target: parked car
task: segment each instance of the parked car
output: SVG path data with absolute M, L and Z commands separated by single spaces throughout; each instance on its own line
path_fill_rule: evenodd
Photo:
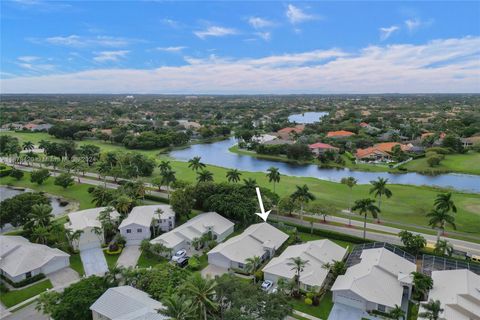
M 187 256 L 186 256 L 179 258 L 176 263 L 179 267 L 183 268 L 188 265 L 189 257 Z
M 265 280 L 261 285 L 261 289 L 267 292 L 270 290 L 273 285 L 273 282 L 269 280 Z
M 171 260 L 175 262 L 176 262 L 181 258 L 185 256 L 186 256 L 187 253 L 185 249 L 180 249 L 182 250 L 177 251 L 174 256 L 173 256 Z

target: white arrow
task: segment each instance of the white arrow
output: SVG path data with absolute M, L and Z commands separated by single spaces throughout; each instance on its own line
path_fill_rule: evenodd
M 270 210 L 266 212 L 265 211 L 261 195 L 260 190 L 257 186 L 256 189 L 256 191 L 259 203 L 260 209 L 261 209 L 261 213 L 254 213 L 263 219 L 266 223 L 269 213 L 270 215 L 271 210 Z

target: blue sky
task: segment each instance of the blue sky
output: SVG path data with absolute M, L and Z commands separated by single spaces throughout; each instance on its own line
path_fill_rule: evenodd
M 295 1 L 241 2 L 95 1 L 49 2 L 37 0 L 1 1 L 1 92 L 60 93 L 343 93 L 426 92 L 480 92 L 480 2 L 397 2 L 391 1 L 359 2 L 299 2 Z

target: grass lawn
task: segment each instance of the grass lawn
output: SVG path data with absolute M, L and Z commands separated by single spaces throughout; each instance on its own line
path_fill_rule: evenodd
M 9 308 L 19 303 L 37 295 L 43 292 L 47 289 L 52 288 L 52 284 L 48 278 L 39 282 L 24 289 L 17 290 L 13 290 L 7 293 L 0 295 L 0 301 L 8 308 Z
M 143 252 L 142 252 L 137 262 L 137 267 L 141 268 L 145 268 L 154 267 L 158 265 L 168 263 L 168 260 L 162 257 L 153 257 L 147 256 L 147 254 Z
M 322 297 L 318 306 L 308 305 L 304 303 L 303 299 L 298 300 L 293 298 L 289 301 L 292 303 L 294 309 L 313 316 L 317 317 L 321 319 L 327 319 L 333 306 L 332 295 L 331 291 L 327 291 Z
M 425 215 L 432 209 L 435 196 L 444 190 L 432 187 L 403 185 L 390 185 L 389 187 L 393 194 L 392 198 L 382 201 L 382 207 L 381 218 L 401 223 L 414 224 L 421 226 L 428 226 L 428 220 Z M 349 199 L 354 200 L 370 197 L 368 185 L 358 185 L 351 191 L 345 186 L 339 183 L 321 180 L 316 178 L 285 176 L 281 175 L 281 180 L 276 187 L 276 192 L 281 196 L 291 195 L 295 190 L 297 185 L 307 184 L 312 192 L 316 197 L 315 201 L 326 205 L 330 205 L 339 210 L 347 208 Z M 480 235 L 480 194 L 466 193 L 451 191 L 458 210 L 456 217 L 457 231 L 471 234 L 476 236 Z M 159 160 L 170 160 L 173 169 L 176 173 L 177 179 L 194 182 L 197 174 L 188 167 L 188 163 L 174 160 L 165 155 L 159 155 L 160 150 L 138 151 Z M 7 132 L 2 134 L 14 135 L 23 141 L 29 140 L 35 143 L 42 139 L 54 140 L 46 133 L 13 133 Z M 254 178 L 260 186 L 272 188 L 265 173 L 242 171 L 242 179 Z M 215 166 L 207 165 L 206 169 L 212 172 L 216 182 L 225 182 L 228 169 Z M 80 141 L 78 145 L 91 143 L 98 145 L 105 151 L 110 150 L 125 151 L 125 147 L 99 141 L 88 141 Z M 80 201 L 85 206 L 93 206 L 89 201 Z M 159 175 L 158 167 L 153 175 Z M 54 184 L 51 179 L 46 185 Z M 62 189 L 52 185 L 57 191 Z M 469 154 L 465 155 L 459 155 L 468 157 L 473 155 Z M 68 190 L 71 196 L 75 193 Z M 146 182 L 152 178 L 145 178 Z
M 312 241 L 316 240 L 327 239 L 322 237 L 315 234 L 311 234 L 307 233 L 299 232 L 298 235 L 301 240 L 306 242 L 307 241 Z M 341 246 L 345 248 L 348 248 L 348 251 L 351 251 L 352 249 L 356 244 L 346 241 L 339 240 L 333 239 L 328 239 L 330 240 Z
M 121 253 L 113 255 L 107 254 L 104 249 L 103 252 L 106 259 L 107 263 L 109 269 L 113 268 L 116 264 L 119 257 Z
M 74 270 L 81 276 L 85 275 L 84 274 L 84 271 L 83 264 L 81 260 L 80 254 L 76 253 L 78 254 L 71 254 L 70 257 L 70 267 Z
M 426 158 L 422 158 L 411 161 L 406 164 L 402 166 L 410 171 L 427 172 L 433 170 L 437 172 L 455 172 L 471 174 L 480 175 L 480 166 L 478 165 L 480 162 L 480 153 L 471 151 L 465 154 L 458 154 L 446 155 L 444 160 L 439 165 L 432 168 L 427 164 Z

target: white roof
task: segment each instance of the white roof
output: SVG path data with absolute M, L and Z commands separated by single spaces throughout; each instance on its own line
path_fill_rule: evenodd
M 151 298 L 150 298 L 148 294 L 131 286 L 120 286 L 118 287 L 110 288 L 90 306 L 90 310 L 94 311 L 112 320 L 160 320 L 169 319 L 156 312 L 159 309 L 163 309 L 162 303 Z
M 75 231 L 78 230 L 83 230 L 90 227 L 101 227 L 101 222 L 97 219 L 100 213 L 108 207 L 99 207 L 97 208 L 88 209 L 69 213 L 68 215 L 70 222 L 68 228 Z M 111 214 L 112 218 L 116 218 L 120 215 L 115 209 Z
M 439 300 L 441 303 L 441 308 L 445 309 L 440 315 L 440 319 L 453 320 L 461 320 L 480 319 L 480 276 L 466 269 L 461 269 L 457 270 L 432 271 L 433 287 L 429 294 L 428 299 Z M 423 308 L 421 307 L 420 313 Z
M 19 236 L 2 236 L 0 238 L 0 269 L 7 273 L 12 277 L 20 275 L 42 267 L 53 259 L 59 257 L 68 257 L 70 255 L 56 248 L 51 248 L 45 245 L 37 244 L 29 242 L 26 238 Z
M 320 286 L 324 283 L 329 271 L 321 267 L 326 263 L 342 260 L 348 250 L 329 240 L 328 239 L 311 241 L 303 244 L 289 246 L 280 256 L 274 258 L 263 268 L 263 272 L 276 275 L 288 279 L 293 279 L 295 272 L 289 264 L 291 262 L 290 258 L 294 258 L 299 257 L 308 262 L 300 276 L 300 281 L 305 284 L 312 286 Z
M 184 240 L 191 241 L 202 236 L 208 232 L 209 228 L 215 233 L 219 235 L 222 234 L 235 225 L 232 222 L 215 212 L 209 212 L 207 213 L 200 214 L 189 220 L 183 224 L 172 230 L 150 241 L 153 243 L 161 243 L 170 248 L 173 248 Z
M 260 223 L 249 226 L 241 235 L 230 238 L 225 242 L 218 245 L 210 251 L 207 254 L 220 253 L 232 261 L 244 263 L 246 259 L 256 256 L 261 257 L 264 253 L 266 247 L 277 249 L 288 239 L 288 235 L 267 223 Z
M 415 264 L 403 258 L 384 248 L 362 250 L 361 262 L 347 269 L 346 274 L 338 277 L 331 289 L 332 291 L 343 290 L 349 290 L 368 301 L 394 308 L 397 305 L 401 305 L 403 292 L 403 286 L 399 280 L 417 270 Z
M 133 224 L 149 227 L 151 224 L 153 218 L 158 219 L 167 219 L 170 217 L 175 217 L 175 214 L 172 209 L 170 205 L 148 205 L 144 206 L 138 206 L 134 207 L 128 216 L 120 223 L 119 229 L 127 226 Z M 161 210 L 160 216 L 156 211 Z

